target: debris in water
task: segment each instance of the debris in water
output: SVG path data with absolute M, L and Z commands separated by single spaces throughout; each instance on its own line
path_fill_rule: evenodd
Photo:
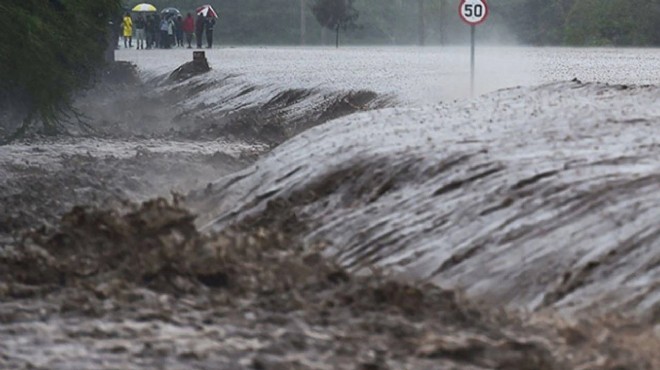
M 77 207 L 63 217 L 55 228 L 32 231 L 19 243 L 0 249 L 0 366 L 4 368 L 105 369 L 124 367 L 147 370 L 161 363 L 180 368 L 291 368 L 304 369 L 361 368 L 365 369 L 440 368 L 560 370 L 570 368 L 611 369 L 625 368 L 652 369 L 652 352 L 637 351 L 632 345 L 646 339 L 648 348 L 658 341 L 628 328 L 626 332 L 614 332 L 602 325 L 583 324 L 570 326 L 555 320 L 525 325 L 512 316 L 465 302 L 460 295 L 429 284 L 400 283 L 378 272 L 368 276 L 354 276 L 320 254 L 295 242 L 291 234 L 300 231 L 295 224 L 285 230 L 260 227 L 261 219 L 248 220 L 213 235 L 202 235 L 194 226 L 195 215 L 161 198 L 140 205 L 128 204 L 112 211 Z

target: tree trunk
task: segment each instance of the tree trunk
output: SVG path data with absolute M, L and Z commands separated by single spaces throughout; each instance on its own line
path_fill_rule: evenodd
M 440 7 L 440 18 L 439 16 L 440 23 L 440 41 L 441 45 L 446 45 L 448 40 L 447 39 L 449 16 L 449 5 L 447 0 L 441 0 Z
M 341 26 L 337 25 L 336 30 L 336 48 L 340 47 L 339 46 L 339 39 L 340 31 L 340 27 Z
M 426 0 L 418 0 L 418 42 L 420 46 L 424 46 L 425 45 L 426 35 L 425 18 L 424 7 L 424 1 Z
M 115 62 L 115 51 L 117 44 L 117 39 L 115 36 L 117 27 L 111 22 L 108 27 L 106 43 L 107 41 L 106 49 L 104 54 L 104 58 L 106 63 L 111 63 Z
M 305 6 L 306 0 L 300 0 L 300 42 L 303 47 L 306 43 L 306 19 Z

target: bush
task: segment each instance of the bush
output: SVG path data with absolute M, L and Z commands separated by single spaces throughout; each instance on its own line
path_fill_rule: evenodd
M 11 100 L 11 104 L 19 104 L 27 113 L 23 126 L 23 130 L 38 119 L 43 122 L 45 133 L 56 133 L 58 118 L 69 110 L 72 93 L 88 84 L 95 71 L 103 62 L 103 57 L 107 44 L 109 27 L 108 22 L 120 9 L 120 0 L 69 0 L 65 2 L 60 0 L 11 0 L 0 3 L 0 12 L 5 20 L 0 28 L 0 96 Z

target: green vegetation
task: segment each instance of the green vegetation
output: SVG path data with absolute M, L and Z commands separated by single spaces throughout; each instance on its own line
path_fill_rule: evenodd
M 356 27 L 356 22 L 359 16 L 359 12 L 354 7 L 354 0 L 315 0 L 312 9 L 313 14 L 321 26 L 336 32 L 336 47 L 339 47 L 339 35 L 341 29 L 346 30 Z
M 36 120 L 43 122 L 44 133 L 51 134 L 58 131 L 58 118 L 70 112 L 68 108 L 72 93 L 89 82 L 98 66 L 102 64 L 107 39 L 108 19 L 119 10 L 119 0 L 8 0 L 0 3 L 0 13 L 5 17 L 0 34 L 0 96 L 6 101 L 20 105 L 28 114 L 22 129 L 24 130 Z
M 511 0 L 496 7 L 497 11 L 501 12 L 511 28 L 521 41 L 533 44 L 556 44 L 586 46 L 613 45 L 618 46 L 639 46 L 660 45 L 660 1 L 656 0 Z
M 660 45 L 660 0 L 490 0 L 491 20 L 482 26 L 484 34 L 503 33 L 525 44 L 542 45 L 568 45 L 589 46 L 593 45 L 640 46 Z M 327 35 L 315 17 L 313 10 L 317 0 L 155 0 L 151 2 L 159 8 L 170 6 L 178 7 L 182 12 L 192 11 L 204 2 L 211 3 L 220 14 L 220 19 L 216 28 L 216 36 L 221 44 L 300 44 L 302 30 L 306 44 L 331 44 L 335 41 Z M 353 6 L 359 14 L 358 27 L 344 36 L 344 42 L 350 44 L 443 44 L 463 40 L 465 36 L 465 27 L 458 18 L 457 12 L 459 0 L 353 0 Z M 142 0 L 127 1 L 127 7 L 137 4 Z
M 23 130 L 36 121 L 43 122 L 44 133 L 58 132 L 58 119 L 68 113 L 73 92 L 85 86 L 103 61 L 103 52 L 107 44 L 108 20 L 117 14 L 121 6 L 128 10 L 141 0 L 5 0 L 0 3 L 0 11 L 4 16 L 0 32 L 0 109 L 10 105 L 25 112 Z M 462 40 L 466 32 L 457 15 L 457 0 L 208 0 L 221 15 L 215 33 L 220 44 L 298 44 L 302 42 L 312 45 L 331 44 L 325 29 L 337 30 L 337 23 L 323 14 L 322 4 L 351 4 L 340 24 L 340 28 L 353 24 L 359 15 L 358 27 L 347 33 L 344 44 L 444 44 Z M 594 45 L 641 46 L 660 45 L 660 0 L 499 0 L 490 2 L 491 20 L 483 25 L 482 36 L 491 37 L 501 31 L 524 43 L 536 45 Z M 153 0 L 153 4 L 160 8 L 176 6 L 185 14 L 207 1 L 191 0 Z

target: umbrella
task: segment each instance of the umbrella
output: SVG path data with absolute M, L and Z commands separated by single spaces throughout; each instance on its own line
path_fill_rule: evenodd
M 170 7 L 163 9 L 161 12 L 161 14 L 173 16 L 177 16 L 181 15 L 180 11 L 178 9 L 171 7 Z
M 206 17 L 210 15 L 215 18 L 219 18 L 216 12 L 212 7 L 211 5 L 204 5 L 196 9 L 196 12 L 199 16 L 200 14 Z
M 131 10 L 134 12 L 156 12 L 157 10 L 158 9 L 154 6 L 150 4 L 146 3 L 142 3 L 137 5 Z

